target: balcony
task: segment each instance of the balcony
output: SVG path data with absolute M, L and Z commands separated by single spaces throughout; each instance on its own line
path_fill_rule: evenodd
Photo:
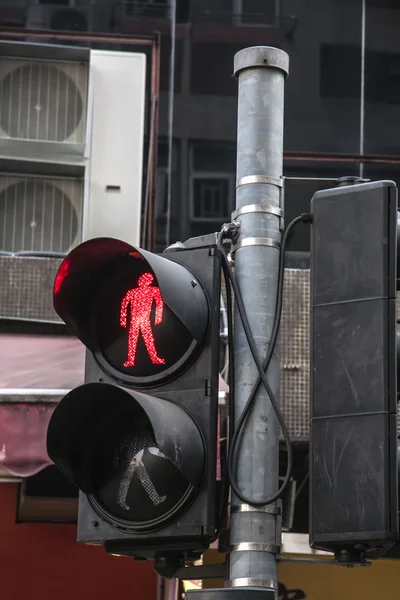
M 177 16 L 176 35 L 177 39 L 182 39 L 186 27 L 191 25 L 191 37 L 194 42 L 213 43 L 221 43 L 280 46 L 284 38 L 290 36 L 295 27 L 297 21 L 295 17 L 281 17 L 275 1 L 266 6 L 265 12 L 259 13 L 243 11 L 239 13 L 224 11 L 206 10 L 190 12 L 188 8 L 180 8 L 178 3 Z M 148 34 L 156 30 L 166 36 L 170 35 L 169 0 L 154 0 L 142 1 L 132 0 L 114 4 L 111 21 L 111 27 L 114 32 L 125 33 Z
M 113 5 L 111 20 L 111 30 L 116 33 L 127 34 L 151 34 L 155 31 L 159 32 L 163 35 L 170 35 L 169 4 L 169 0 L 150 0 L 146 1 L 140 0 L 127 0 L 124 2 L 118 2 Z M 178 11 L 177 18 L 176 37 L 180 40 L 183 36 L 184 26 L 188 24 L 189 19 L 188 12 L 184 13 Z
M 221 12 L 208 10 L 202 11 L 192 16 L 192 38 L 194 42 L 215 43 L 247 44 L 256 45 L 266 45 L 279 47 L 282 42 L 284 33 L 281 26 L 282 20 L 275 12 L 267 11 L 263 13 L 251 13 L 241 12 L 239 15 L 231 12 Z

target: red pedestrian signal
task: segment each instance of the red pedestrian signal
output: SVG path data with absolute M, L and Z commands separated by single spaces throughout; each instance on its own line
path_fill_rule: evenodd
M 156 559 L 155 569 L 165 574 L 165 564 L 179 566 L 186 556 L 203 552 L 215 536 L 218 525 L 216 484 L 220 307 L 220 259 L 216 247 L 184 249 L 161 255 L 154 254 L 114 239 L 100 238 L 85 242 L 73 250 L 61 265 L 54 284 L 54 305 L 57 312 L 87 348 L 85 384 L 73 390 L 59 403 L 50 422 L 47 439 L 48 454 L 55 463 L 81 490 L 78 530 L 80 542 L 103 543 L 108 552 Z
M 141 386 L 150 386 L 173 378 L 193 361 L 201 348 L 209 326 L 209 303 L 201 282 L 184 266 L 163 256 L 150 253 L 115 239 L 99 238 L 85 242 L 73 250 L 61 265 L 54 287 L 54 303 L 56 311 L 93 353 L 100 366 L 111 376 Z M 184 252 L 175 252 L 173 256 L 185 256 Z
M 161 294 L 160 289 L 152 284 L 154 277 L 151 273 L 145 273 L 139 277 L 137 288 L 130 289 L 124 297 L 121 305 L 120 318 L 120 323 L 122 327 L 127 327 L 129 320 L 128 355 L 127 361 L 124 363 L 124 367 L 134 367 L 139 334 L 142 334 L 145 345 L 151 361 L 154 364 L 165 364 L 165 360 L 157 355 L 154 336 L 152 328 L 151 317 L 153 301 L 156 306 L 154 321 L 154 325 L 160 324 L 162 320 L 164 303 Z M 130 318 L 128 318 L 128 310 L 130 307 Z

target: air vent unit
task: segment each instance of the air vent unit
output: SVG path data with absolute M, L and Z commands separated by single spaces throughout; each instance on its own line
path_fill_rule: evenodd
M 30 251 L 61 252 L 66 253 L 81 240 L 83 200 L 83 181 L 74 179 L 26 176 L 4 176 L 0 177 L 0 250 L 9 252 Z
M 42 60 L 29 60 L 3 56 L 0 60 L 0 138 L 16 140 L 81 144 L 85 143 L 88 87 L 88 64 L 61 62 Z
M 120 238 L 132 244 L 139 243 L 146 86 L 146 58 L 144 54 L 97 50 L 81 47 L 0 41 L 0 251 L 48 251 L 67 252 L 83 240 L 103 236 Z

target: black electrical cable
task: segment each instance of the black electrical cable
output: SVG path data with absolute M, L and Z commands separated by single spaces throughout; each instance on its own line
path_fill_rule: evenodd
M 228 410 L 229 418 L 228 429 L 227 452 L 226 456 L 228 460 L 232 436 L 232 429 L 234 421 L 234 404 L 233 400 L 234 396 L 234 357 L 233 334 L 233 308 L 231 284 L 228 275 L 224 269 L 223 270 L 226 292 L 226 304 L 228 324 L 228 358 L 229 362 L 228 377 L 229 392 L 228 396 L 229 400 Z M 227 467 L 221 475 L 221 499 L 219 517 L 219 524 L 215 539 L 217 539 L 225 528 L 226 523 L 229 495 L 229 477 Z
M 268 505 L 280 498 L 285 490 L 290 480 L 293 464 L 293 453 L 289 433 L 276 400 L 268 382 L 266 374 L 274 352 L 279 331 L 283 300 L 283 289 L 285 258 L 285 251 L 290 233 L 299 222 L 310 223 L 312 218 L 310 214 L 303 214 L 291 221 L 285 230 L 282 238 L 280 255 L 276 304 L 273 327 L 267 355 L 263 364 L 261 364 L 247 317 L 240 291 L 225 252 L 221 235 L 218 244 L 223 256 L 223 267 L 232 284 L 239 313 L 252 355 L 257 367 L 259 374 L 235 428 L 230 446 L 228 461 L 228 476 L 231 487 L 237 497 L 244 503 L 257 507 Z M 252 407 L 261 382 L 263 383 L 275 412 L 282 431 L 287 449 L 287 467 L 284 480 L 278 491 L 272 496 L 261 501 L 256 501 L 244 495 L 235 482 L 235 474 L 236 466 L 234 462 L 236 455 L 236 449 L 242 433 L 243 427 Z

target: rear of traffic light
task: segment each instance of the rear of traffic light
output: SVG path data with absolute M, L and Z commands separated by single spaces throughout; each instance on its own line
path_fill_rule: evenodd
M 398 538 L 397 429 L 396 275 L 397 267 L 397 190 L 393 182 L 382 181 L 355 185 L 317 192 L 312 199 L 311 286 L 311 381 L 310 466 L 310 546 L 334 552 L 339 560 L 357 560 L 383 555 Z
M 80 489 L 78 540 L 87 543 L 103 543 L 108 552 L 155 559 L 160 571 L 170 563 L 174 569 L 185 555 L 200 553 L 210 545 L 218 526 L 216 510 L 216 449 L 217 441 L 220 261 L 215 248 L 183 249 L 158 256 L 114 239 L 100 238 L 85 242 L 73 250 L 61 265 L 54 285 L 54 305 L 57 312 L 87 347 L 85 384 L 71 391 L 57 407 L 49 425 L 47 441 L 49 457 Z

